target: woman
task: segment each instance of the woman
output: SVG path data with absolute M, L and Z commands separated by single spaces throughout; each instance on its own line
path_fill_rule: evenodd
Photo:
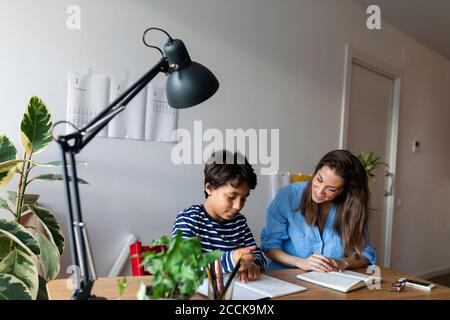
M 368 241 L 367 228 L 369 213 L 368 209 L 369 195 L 367 174 L 359 159 L 348 151 L 344 150 L 335 150 L 326 154 L 316 166 L 313 178 L 307 182 L 294 183 L 282 188 L 267 209 L 267 223 L 261 234 L 261 248 L 265 254 L 271 261 L 269 268 L 278 268 L 294 267 L 306 270 L 312 270 L 324 272 L 358 268 L 376 263 L 376 253 Z

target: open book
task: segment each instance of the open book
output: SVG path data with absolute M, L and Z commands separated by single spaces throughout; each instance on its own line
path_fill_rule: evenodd
M 327 272 L 329 273 L 313 271 L 302 274 L 298 274 L 297 278 L 301 280 L 342 292 L 348 292 L 373 284 L 377 283 L 382 281 L 382 279 L 371 275 L 367 275 L 347 270 L 342 272 Z
M 262 274 L 258 280 L 253 281 L 249 281 L 245 283 L 237 280 L 234 283 L 234 289 L 232 297 L 232 300 L 257 300 L 261 299 L 274 298 L 306 290 L 306 288 L 295 284 Z M 206 278 L 197 291 L 198 292 L 206 296 L 208 291 L 208 281 Z M 224 278 L 226 282 L 229 274 L 225 274 Z

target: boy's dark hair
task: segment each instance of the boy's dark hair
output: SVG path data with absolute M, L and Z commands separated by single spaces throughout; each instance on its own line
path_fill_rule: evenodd
M 225 150 L 221 150 L 213 153 L 206 163 L 204 169 L 204 178 L 205 176 L 204 184 L 210 183 L 208 184 L 212 189 L 216 189 L 226 185 L 232 181 L 237 180 L 238 188 L 242 183 L 246 183 L 249 188 L 253 190 L 256 186 L 257 182 L 257 178 L 252 167 L 244 156 L 238 152 L 232 153 Z M 208 195 L 205 190 L 205 199 Z

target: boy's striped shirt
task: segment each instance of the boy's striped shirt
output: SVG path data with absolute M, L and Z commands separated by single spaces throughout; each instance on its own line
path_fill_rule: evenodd
M 199 236 L 203 251 L 207 252 L 216 250 L 220 250 L 225 252 L 221 259 L 222 268 L 224 272 L 231 272 L 235 266 L 232 259 L 232 250 L 243 247 L 257 246 L 252 233 L 247 224 L 246 219 L 242 214 L 238 213 L 232 220 L 220 221 L 213 218 L 207 213 L 203 205 L 194 205 L 185 209 L 177 215 L 172 231 L 172 237 L 181 230 L 184 238 L 188 237 Z M 255 258 L 253 264 L 258 267 L 262 272 L 265 268 L 266 262 L 259 247 L 254 251 Z

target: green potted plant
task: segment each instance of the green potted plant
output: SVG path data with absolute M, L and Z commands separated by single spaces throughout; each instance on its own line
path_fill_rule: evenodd
M 379 167 L 378 166 L 382 165 L 388 167 L 388 165 L 382 161 L 381 162 L 381 157 L 377 156 L 375 156 L 374 152 L 361 152 L 358 156 L 358 157 L 366 171 L 368 176 L 368 179 L 369 183 L 373 182 L 375 181 L 375 177 L 374 170 Z
M 203 252 L 199 237 L 183 238 L 181 233 L 177 233 L 174 237 L 170 238 L 163 236 L 152 241 L 151 245 L 163 245 L 167 246 L 167 250 L 160 252 L 156 252 L 148 251 L 142 254 L 143 258 L 142 263 L 147 271 L 153 274 L 153 279 L 149 287 L 142 283 L 138 293 L 138 299 L 146 300 L 149 299 L 188 299 L 192 297 L 202 283 L 205 277 L 205 267 L 210 264 L 223 255 L 222 251 Z
M 16 191 L 6 191 L 7 199 L 0 197 L 0 210 L 5 211 L 10 214 L 10 219 L 0 218 L 0 299 L 47 299 L 46 282 L 56 278 L 60 270 L 60 257 L 64 249 L 64 236 L 60 226 L 54 214 L 48 209 L 38 204 L 39 195 L 27 194 L 27 190 L 30 184 L 35 181 L 62 181 L 62 175 L 49 173 L 30 176 L 31 171 L 36 167 L 51 168 L 61 167 L 61 162 L 57 161 L 40 163 L 32 160 L 34 156 L 47 148 L 52 141 L 51 131 L 52 123 L 51 116 L 44 102 L 34 95 L 26 107 L 20 126 L 20 139 L 23 149 L 23 158 L 17 158 L 17 149 L 10 139 L 4 135 L 0 135 L 0 187 L 6 186 L 17 173 L 18 177 L 18 185 Z M 79 183 L 88 184 L 85 180 L 79 179 Z

